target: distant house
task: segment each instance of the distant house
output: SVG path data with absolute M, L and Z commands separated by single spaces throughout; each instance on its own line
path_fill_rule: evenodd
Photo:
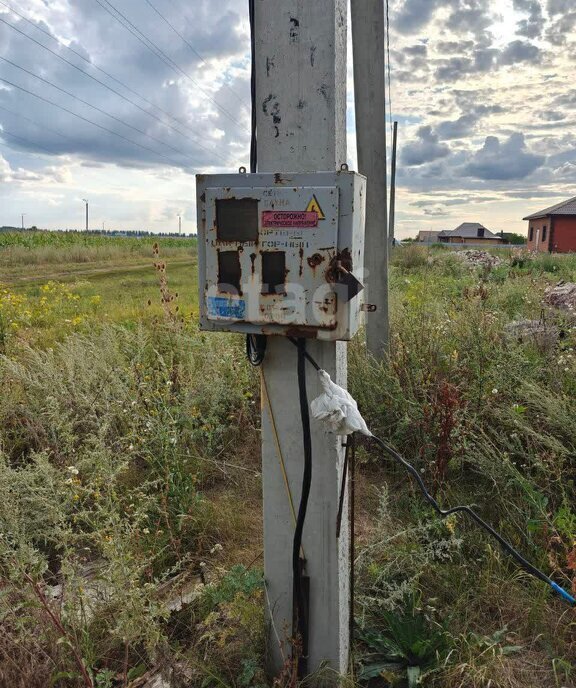
M 442 243 L 457 244 L 467 244 L 487 246 L 494 246 L 501 245 L 503 241 L 502 237 L 495 234 L 479 223 L 470 222 L 466 222 L 459 225 L 456 229 L 443 231 L 438 234 L 438 242 Z
M 527 249 L 542 252 L 568 253 L 576 251 L 576 196 L 570 199 L 525 217 L 523 219 L 529 222 Z
M 439 229 L 435 231 L 431 230 L 420 230 L 417 235 L 416 240 L 418 242 L 431 244 L 432 243 L 438 243 L 438 236 L 440 233 Z

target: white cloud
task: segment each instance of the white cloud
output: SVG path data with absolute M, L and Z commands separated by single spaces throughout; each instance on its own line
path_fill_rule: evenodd
M 188 231 L 194 228 L 194 171 L 234 170 L 248 161 L 249 95 L 248 24 L 245 0 L 161 2 L 157 6 L 205 60 L 196 55 L 142 0 L 119 0 L 117 7 L 186 73 L 172 70 L 92 0 L 18 0 L 19 11 L 131 89 L 122 86 L 0 6 L 1 17 L 134 102 L 128 102 L 0 22 L 1 56 L 55 83 L 104 111 L 99 113 L 0 60 L 0 75 L 152 150 L 146 150 L 0 82 L 0 125 L 22 137 L 20 141 L 4 139 L 0 159 L 0 224 L 12 224 L 22 211 L 34 225 L 55 227 L 83 226 L 83 208 L 78 199 L 89 196 L 94 226 L 164 229 L 177 226 L 176 214 L 182 211 Z M 398 228 L 400 236 L 422 226 L 444 228 L 446 211 L 456 226 L 468 208 L 482 207 L 481 216 L 469 218 L 491 226 L 521 229 L 528 199 L 542 200 L 547 194 L 576 195 L 576 155 L 571 128 L 576 109 L 573 70 L 576 13 L 573 0 L 396 0 L 390 3 L 393 116 L 399 121 Z M 349 128 L 353 134 L 353 103 L 349 97 Z M 349 136 L 349 157 L 354 160 L 355 140 Z M 140 130 L 143 134 L 121 124 L 121 120 Z M 535 94 L 547 96 L 535 102 Z
M 513 134 L 506 142 L 500 143 L 499 137 L 491 136 L 487 137 L 482 148 L 475 153 L 469 163 L 465 167 L 463 174 L 485 180 L 511 180 L 524 179 L 541 166 L 545 160 L 544 156 L 533 154 L 527 150 L 523 133 Z
M 5 183 L 9 181 L 11 177 L 11 168 L 9 163 L 0 153 L 0 182 Z
M 417 132 L 417 140 L 403 147 L 401 159 L 404 164 L 408 166 L 419 166 L 447 156 L 450 152 L 450 148 L 445 144 L 440 142 L 437 134 L 433 131 L 431 126 L 421 126 Z

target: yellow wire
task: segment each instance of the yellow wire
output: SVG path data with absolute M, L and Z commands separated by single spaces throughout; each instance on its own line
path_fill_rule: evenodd
M 267 386 L 263 370 L 260 367 L 262 388 L 264 393 L 263 398 L 266 404 L 271 422 L 275 443 L 280 465 L 293 518 L 294 525 L 296 525 L 297 519 L 294 505 L 289 483 L 279 439 L 278 433 L 272 408 L 267 388 Z
M 297 518 L 292 496 L 280 443 L 274 416 L 267 388 L 267 386 L 263 370 L 260 368 L 262 388 L 269 414 L 281 470 L 285 485 L 287 495 L 293 519 L 294 525 L 296 528 Z M 303 559 L 305 559 L 304 547 L 301 544 L 300 552 Z

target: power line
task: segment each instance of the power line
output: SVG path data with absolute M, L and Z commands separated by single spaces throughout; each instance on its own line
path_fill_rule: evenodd
M 171 68 L 174 69 L 170 62 L 168 57 L 164 58 L 160 53 L 159 48 L 155 47 L 153 43 L 141 33 L 127 18 L 120 19 L 120 16 L 125 17 L 114 7 L 114 11 L 118 14 L 114 14 L 110 8 L 103 4 L 100 0 L 96 0 L 97 4 L 103 9 L 116 21 L 121 24 L 121 26 L 127 30 L 150 51 L 159 59 Z
M 164 142 L 159 139 L 113 115 L 66 90 L 46 79 L 4 57 L 0 56 L 0 59 L 14 67 L 39 80 L 53 88 L 85 105 L 123 125 L 124 126 L 164 146 L 181 155 L 183 154 L 180 150 L 169 144 Z M 183 156 L 192 160 L 188 155 Z
M 7 135 L 15 139 L 36 147 L 39 148 L 47 153 L 52 156 L 56 153 L 46 148 L 40 144 L 29 139 L 22 137 L 11 132 L 5 129 L 1 123 L 0 125 L 0 137 Z
M 169 66 L 173 71 L 178 72 L 188 79 L 230 120 L 244 130 L 245 128 L 227 109 L 222 106 L 192 77 L 186 72 L 171 58 L 165 53 L 108 0 L 103 0 L 108 7 L 102 4 L 101 0 L 95 0 L 101 7 L 125 28 L 159 59 Z M 109 9 L 110 7 L 116 14 Z
M 171 163 L 171 166 L 175 166 L 173 162 L 164 154 L 154 150 L 116 132 L 76 113 L 73 111 L 31 91 L 8 80 L 0 76 L 0 81 L 28 94 L 63 111 L 106 132 L 142 149 L 152 153 L 167 160 Z
M 50 53 L 68 65 L 107 89 L 129 103 L 135 106 L 145 114 L 155 119 L 164 125 L 169 127 L 186 138 L 186 134 L 169 124 L 164 122 L 154 114 L 149 112 L 133 101 L 68 60 L 35 39 L 0 17 L 0 21 L 18 33 Z M 134 129 L 140 133 L 170 148 L 180 154 L 181 151 L 166 143 L 130 125 L 110 114 L 104 111 L 99 110 L 106 115 L 119 121 L 126 126 Z M 226 162 L 226 158 L 215 151 L 211 150 L 195 138 L 195 143 L 208 152 L 215 155 Z M 68 95 L 75 97 L 74 95 L 60 89 Z M 97 108 L 86 102 L 82 101 L 91 107 Z M 24 69 L 13 63 L 12 63 L 18 68 Z M 0 4 L 7 5 L 1 1 L 0 0 Z M 38 75 L 29 72 L 34 76 Z
M 167 117 L 178 123 L 194 135 L 193 141 L 201 148 L 227 162 L 225 157 L 203 145 L 191 127 L 182 120 L 172 115 L 159 106 L 153 103 L 126 84 L 115 77 L 105 70 L 92 63 L 89 59 L 71 47 L 66 45 L 50 33 L 36 24 L 4 1 L 0 0 L 0 4 L 8 8 L 11 12 L 54 41 L 59 45 L 80 58 L 92 67 L 117 83 L 153 108 L 159 111 Z M 137 103 L 125 96 L 68 60 L 27 34 L 5 21 L 1 20 L 11 28 L 52 54 L 62 61 L 128 102 L 163 125 L 169 128 L 184 137 L 189 136 L 153 113 L 143 108 Z
M 159 139 L 113 115 L 81 98 L 63 88 L 8 59 L 0 56 L 1 60 L 39 80 L 53 88 L 78 101 L 83 104 L 129 128 L 158 143 L 169 148 L 180 155 L 183 153 L 180 150 L 169 144 L 164 142 Z
M 152 9 L 170 28 L 189 48 L 204 64 L 209 65 L 206 60 L 196 49 L 157 8 L 150 0 L 144 0 Z M 246 105 L 244 98 L 240 95 L 226 83 L 222 83 L 238 100 Z
M 22 113 L 14 111 L 0 104 L 0 109 L 13 115 L 20 120 L 22 119 L 26 120 L 30 122 L 39 128 L 42 128 L 47 130 L 66 140 L 73 142 L 75 142 L 73 138 L 67 136 L 48 126 L 22 114 Z

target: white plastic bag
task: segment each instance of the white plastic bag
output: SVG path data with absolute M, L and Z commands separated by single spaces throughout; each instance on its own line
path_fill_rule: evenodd
M 324 422 L 330 430 L 339 435 L 348 435 L 358 431 L 368 436 L 372 435 L 358 410 L 357 403 L 347 391 L 333 382 L 327 372 L 319 369 L 318 373 L 323 392 L 320 396 L 313 400 L 310 404 L 312 415 L 315 419 Z

